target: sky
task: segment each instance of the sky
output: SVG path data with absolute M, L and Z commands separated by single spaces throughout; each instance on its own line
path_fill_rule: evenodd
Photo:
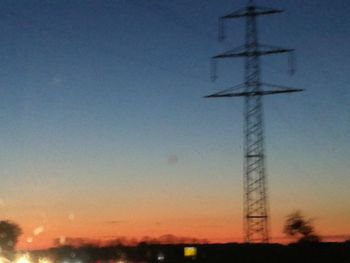
M 201 97 L 243 82 L 243 59 L 219 61 L 217 82 L 210 82 L 210 57 L 242 44 L 244 40 L 244 21 L 238 20 L 227 23 L 227 40 L 220 43 L 217 38 L 217 18 L 246 5 L 244 0 L 155 0 L 53 1 L 6 0 L 0 2 L 0 26 L 2 34 L 0 45 L 0 219 L 17 222 L 24 231 L 19 243 L 19 248 L 40 248 L 52 246 L 54 239 L 75 238 L 99 239 L 156 237 L 167 234 L 206 239 L 212 242 L 243 241 L 242 215 L 243 195 L 242 169 L 243 165 L 243 102 L 241 98 L 209 100 Z M 285 217 L 297 209 L 312 219 L 317 232 L 323 236 L 350 235 L 350 181 L 349 170 L 350 142 L 347 136 L 350 132 L 349 87 L 350 73 L 350 33 L 349 6 L 346 0 L 322 0 L 314 1 L 292 0 L 256 0 L 257 5 L 285 9 L 285 13 L 259 19 L 259 37 L 261 43 L 296 49 L 297 73 L 289 77 L 287 56 L 271 56 L 262 60 L 262 78 L 265 82 L 306 89 L 301 93 L 264 97 L 264 104 L 268 191 L 271 221 L 271 235 L 277 242 L 282 235 Z

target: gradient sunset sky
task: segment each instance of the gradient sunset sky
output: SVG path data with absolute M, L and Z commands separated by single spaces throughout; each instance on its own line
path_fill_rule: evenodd
M 73 237 L 96 239 L 111 239 L 117 236 L 136 238 L 168 234 L 207 239 L 214 242 L 242 241 L 243 102 L 240 98 L 209 100 L 201 97 L 243 82 L 243 60 L 222 61 L 218 67 L 219 80 L 212 84 L 209 77 L 209 57 L 242 44 L 244 21 L 232 21 L 227 25 L 228 39 L 222 43 L 217 41 L 217 18 L 246 5 L 244 0 L 152 0 L 58 1 L 8 0 L 0 2 L 0 26 L 1 30 L 0 53 L 0 219 L 16 221 L 23 229 L 20 248 L 50 247 L 54 238 Z M 284 0 L 259 0 L 257 5 L 286 9 L 285 13 L 259 19 L 260 43 L 297 49 L 297 73 L 294 77 L 287 76 L 287 57 L 282 55 L 262 59 L 264 82 L 307 89 L 302 93 L 264 97 L 265 107 L 267 169 L 272 231 L 272 237 L 281 237 L 285 216 L 297 209 L 313 219 L 317 232 L 325 236 L 350 234 L 350 139 L 350 47 L 350 6 L 347 0 Z

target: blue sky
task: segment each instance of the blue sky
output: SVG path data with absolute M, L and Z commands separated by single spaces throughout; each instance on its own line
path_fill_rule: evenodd
M 245 1 L 162 0 L 116 0 L 109 1 L 2 1 L 0 6 L 2 37 L 0 44 L 0 158 L 4 215 L 18 221 L 26 206 L 32 212 L 32 222 L 40 222 L 36 215 L 43 212 L 51 214 L 50 206 L 57 206 L 62 215 L 73 210 L 87 217 L 90 198 L 95 204 L 116 203 L 121 200 L 137 209 L 142 200 L 150 200 L 143 206 L 153 213 L 149 220 L 158 221 L 172 218 L 223 217 L 222 230 L 210 236 L 238 237 L 240 233 L 227 234 L 225 221 L 241 226 L 242 166 L 242 118 L 243 101 L 239 99 L 208 100 L 200 97 L 243 82 L 243 60 L 221 61 L 218 67 L 219 79 L 214 84 L 209 80 L 209 64 L 211 56 L 242 44 L 244 21 L 233 21 L 227 24 L 228 39 L 222 43 L 217 41 L 217 18 L 245 5 Z M 350 153 L 348 135 L 350 131 L 349 91 L 350 51 L 348 47 L 350 32 L 349 7 L 345 1 L 303 1 L 299 0 L 275 1 L 257 1 L 258 5 L 286 9 L 286 13 L 259 19 L 259 35 L 262 43 L 297 49 L 297 74 L 290 78 L 287 73 L 287 56 L 276 56 L 263 59 L 263 81 L 305 89 L 304 93 L 266 97 L 265 102 L 267 167 L 274 235 L 280 235 L 283 218 L 294 209 L 300 209 L 318 219 L 317 223 L 325 234 L 350 233 L 347 223 L 350 218 L 348 187 L 350 183 L 348 157 Z M 122 214 L 107 212 L 95 221 L 127 219 L 131 217 L 126 208 Z M 155 200 L 164 198 L 164 205 Z M 334 222 L 343 227 L 335 227 Z

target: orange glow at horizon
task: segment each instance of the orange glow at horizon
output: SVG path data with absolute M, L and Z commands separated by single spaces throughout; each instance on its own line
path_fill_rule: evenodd
M 208 223 L 201 228 L 196 227 L 195 221 L 198 219 L 190 219 L 188 220 L 170 221 L 170 223 L 163 223 L 165 227 L 158 223 L 152 223 L 148 220 L 139 223 L 121 224 L 116 223 L 117 227 L 106 224 L 98 227 L 92 225 L 88 226 L 73 227 L 68 225 L 57 228 L 48 225 L 48 227 L 40 226 L 34 229 L 23 229 L 23 234 L 20 239 L 17 248 L 23 250 L 44 249 L 57 246 L 54 240 L 62 239 L 63 241 L 70 238 L 75 239 L 80 239 L 87 242 L 102 242 L 103 245 L 106 242 L 118 239 L 134 244 L 141 241 L 145 238 L 158 240 L 160 236 L 171 235 L 177 238 L 184 238 L 195 239 L 199 241 L 205 240 L 209 243 L 216 243 L 243 242 L 242 228 L 240 222 L 234 226 L 228 224 L 224 227 L 219 227 L 213 224 L 213 220 L 201 221 L 201 224 Z M 284 244 L 294 241 L 285 237 L 279 230 L 271 233 L 271 242 Z M 342 235 L 339 232 L 334 235 L 324 236 L 323 241 L 340 242 L 350 238 L 350 236 Z M 325 233 L 322 229 L 317 229 L 321 236 Z M 189 221 L 187 227 L 185 221 Z
M 57 246 L 53 240 L 73 238 L 80 239 L 90 242 L 104 242 L 117 239 L 121 239 L 132 242 L 138 242 L 144 240 L 146 237 L 150 239 L 157 239 L 162 236 L 172 235 L 176 238 L 184 238 L 189 239 L 204 240 L 210 243 L 241 242 L 241 226 L 232 227 L 228 225 L 223 228 L 213 224 L 213 220 L 183 219 L 173 220 L 158 222 L 147 220 L 137 222 L 123 223 L 108 223 L 97 226 L 92 224 L 81 225 L 80 223 L 55 226 L 52 224 L 47 224 L 47 226 L 41 226 L 34 228 L 27 228 L 23 227 L 23 234 L 20 238 L 17 247 L 20 249 L 39 249 Z M 196 221 L 200 222 L 202 226 L 196 225 Z M 40 233 L 36 235 L 32 234 L 36 231 L 38 233 L 40 229 Z

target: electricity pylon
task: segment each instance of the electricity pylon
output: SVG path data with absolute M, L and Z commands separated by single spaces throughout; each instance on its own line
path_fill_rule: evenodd
M 275 94 L 297 92 L 302 91 L 302 89 L 298 89 L 269 84 L 261 82 L 260 77 L 261 73 L 260 56 L 282 53 L 288 53 L 292 54 L 293 49 L 280 48 L 262 44 L 258 42 L 257 16 L 277 14 L 283 12 L 282 10 L 258 7 L 254 5 L 251 0 L 246 7 L 219 18 L 219 20 L 222 30 L 224 20 L 240 18 L 245 18 L 246 22 L 245 41 L 244 45 L 213 57 L 212 57 L 214 64 L 217 59 L 232 58 L 245 58 L 245 82 L 232 88 L 206 96 L 206 98 L 239 97 L 244 97 L 244 205 L 244 227 L 245 241 L 249 243 L 254 242 L 261 242 L 265 243 L 269 242 L 269 227 L 268 220 L 269 218 L 265 169 L 264 134 L 262 96 Z M 264 86 L 270 88 L 267 90 L 263 89 Z

